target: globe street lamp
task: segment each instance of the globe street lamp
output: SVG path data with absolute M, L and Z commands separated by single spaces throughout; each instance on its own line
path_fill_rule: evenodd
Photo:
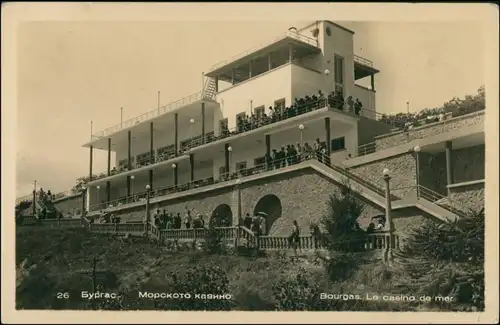
M 421 147 L 418 145 L 416 145 L 413 149 L 413 150 L 415 154 L 416 170 L 416 177 L 417 191 L 416 189 L 417 198 L 421 197 L 420 196 L 420 173 L 419 168 L 420 170 L 419 155 L 420 157 L 419 152 L 421 151 Z
M 229 145 L 227 149 L 229 157 L 229 163 L 228 169 L 227 171 L 229 177 L 230 174 L 231 165 L 232 161 L 231 163 L 232 157 L 232 147 L 230 146 Z
M 304 125 L 302 124 L 299 125 L 300 135 L 300 143 L 302 149 L 303 147 L 303 137 Z

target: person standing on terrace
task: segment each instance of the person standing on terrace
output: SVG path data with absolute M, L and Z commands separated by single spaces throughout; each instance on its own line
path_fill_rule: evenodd
M 295 257 L 297 258 L 297 248 L 301 249 L 300 248 L 300 230 L 298 224 L 296 220 L 294 220 L 293 223 L 293 229 L 291 234 L 288 239 L 289 241 L 290 246 L 293 248 Z

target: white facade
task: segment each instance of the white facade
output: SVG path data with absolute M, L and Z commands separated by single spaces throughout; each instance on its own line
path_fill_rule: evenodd
M 334 90 L 342 90 L 344 99 L 351 95 L 354 99 L 359 98 L 365 108 L 375 111 L 375 92 L 355 84 L 356 77 L 353 47 L 353 33 L 328 21 L 319 21 L 297 31 L 311 39 L 305 44 L 300 43 L 300 37 L 295 39 L 291 44 L 277 42 L 274 47 L 269 47 L 269 54 L 266 49 L 257 50 L 256 54 L 249 54 L 247 64 L 245 58 L 239 59 L 238 66 L 228 63 L 225 77 L 227 82 L 227 70 L 232 71 L 232 85 L 225 89 L 216 92 L 215 101 L 211 110 L 206 110 L 204 128 L 205 134 L 213 132 L 218 136 L 220 120 L 227 119 L 229 129 L 235 129 L 237 115 L 243 113 L 250 116 L 257 108 L 264 107 L 264 113 L 269 114 L 269 106 L 274 107 L 276 101 L 285 101 L 285 106 L 291 106 L 295 99 L 318 94 L 320 90 L 327 96 Z M 302 142 L 312 144 L 318 138 L 322 141 L 326 140 L 325 115 L 312 118 L 300 117 L 297 123 L 292 122 L 282 131 L 264 131 L 243 136 L 237 139 L 227 138 L 225 143 L 229 143 L 232 149 L 230 156 L 230 172 L 235 172 L 239 163 L 245 163 L 247 168 L 253 167 L 256 159 L 264 156 L 266 152 L 265 137 L 267 133 L 271 134 L 271 150 Z M 332 161 L 342 161 L 349 155 L 356 156 L 360 138 L 357 118 L 343 116 L 341 112 L 330 113 L 330 140 L 342 139 L 343 148 L 331 152 Z M 206 144 L 208 149 L 194 152 L 194 180 L 210 178 L 219 179 L 220 169 L 226 165 L 223 143 Z M 178 149 L 182 141 L 202 134 L 202 120 L 201 108 L 195 108 L 186 113 L 183 107 L 178 115 Z M 173 114 L 159 123 L 154 122 L 153 143 L 154 150 L 170 145 L 174 145 L 175 133 Z M 137 155 L 149 152 L 151 143 L 149 123 L 143 123 L 147 124 L 132 130 L 131 157 L 137 159 Z M 153 167 L 153 189 L 174 186 L 174 174 L 171 163 Z M 118 174 L 110 178 L 111 188 L 110 195 L 112 201 L 127 196 L 127 176 Z M 131 194 L 143 192 L 149 182 L 149 171 L 144 168 L 132 171 Z M 106 199 L 106 178 L 92 182 L 89 192 L 90 205 Z M 189 159 L 178 159 L 175 163 L 177 167 L 177 185 L 190 183 L 191 166 Z M 116 166 L 122 161 L 128 159 L 128 140 L 122 136 L 114 145 L 113 149 L 116 153 Z M 252 77 L 252 63 L 256 56 L 269 62 L 267 71 L 262 72 L 262 61 L 257 75 Z M 248 67 L 249 78 L 235 82 L 235 68 Z M 283 60 L 277 66 L 273 66 L 271 57 L 273 52 Z M 299 124 L 304 124 L 302 133 L 298 128 Z M 209 77 L 219 79 L 209 73 Z

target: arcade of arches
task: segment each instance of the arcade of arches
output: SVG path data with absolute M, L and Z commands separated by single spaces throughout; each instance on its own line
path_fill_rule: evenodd
M 282 216 L 282 206 L 281 201 L 276 195 L 270 194 L 266 195 L 259 199 L 255 206 L 253 211 L 253 215 L 257 214 L 262 215 L 266 218 L 266 229 L 268 233 L 271 230 L 273 225 L 276 220 Z M 212 213 L 211 220 L 214 220 L 218 225 L 225 226 L 233 226 L 233 213 L 231 207 L 227 204 L 221 204 L 216 207 Z M 241 216 L 243 219 L 244 215 Z

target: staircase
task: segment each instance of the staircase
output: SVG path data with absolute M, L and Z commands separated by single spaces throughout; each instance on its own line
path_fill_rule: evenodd
M 422 210 L 442 220 L 454 219 L 457 216 L 466 217 L 468 209 L 446 197 L 423 186 L 415 186 L 418 193 L 415 205 Z M 355 174 L 343 166 L 333 165 L 327 162 L 326 159 L 318 159 L 319 165 L 323 165 L 347 178 L 350 183 L 354 182 L 353 189 L 368 199 L 382 207 L 385 207 L 385 191 L 380 184 L 368 177 Z M 391 194 L 391 200 L 393 203 L 393 208 L 397 208 L 397 201 L 405 198 Z M 331 178 L 342 183 L 342 179 L 337 176 L 330 174 Z M 313 163 L 313 168 L 318 169 L 318 164 Z
M 208 99 L 215 100 L 216 90 L 216 82 L 214 78 L 210 77 L 208 77 L 205 82 L 203 91 L 202 96 L 204 99 Z

